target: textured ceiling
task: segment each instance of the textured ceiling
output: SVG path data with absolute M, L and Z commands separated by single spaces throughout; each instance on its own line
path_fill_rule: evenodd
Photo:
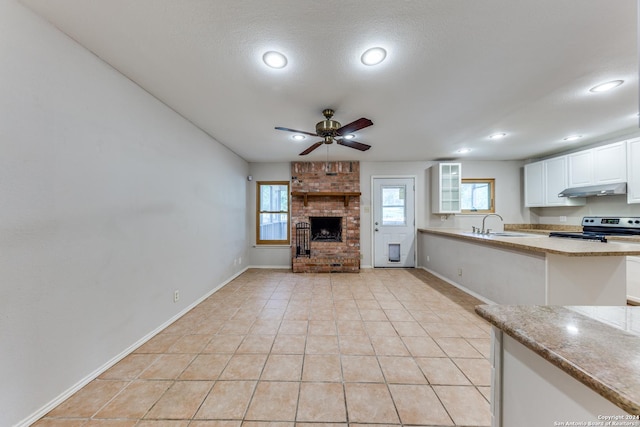
M 368 161 L 431 160 L 441 158 L 498 159 L 527 159 L 584 145 L 638 130 L 637 101 L 636 0 L 348 0 L 21 0 L 26 5 L 156 97 L 249 162 L 301 160 L 298 154 L 318 139 L 295 142 L 289 133 L 274 130 L 274 125 L 312 131 L 324 108 L 335 108 L 337 120 L 344 124 L 364 116 L 375 124 L 358 132 L 356 140 L 373 146 L 366 153 L 333 144 L 321 148 L 306 156 L 306 160 L 345 159 Z M 364 49 L 380 45 L 389 51 L 385 62 L 375 67 L 364 66 L 359 59 Z M 288 66 L 280 71 L 267 68 L 260 59 L 267 50 L 279 50 L 289 58 Z M 593 94 L 587 90 L 597 83 L 617 79 L 626 80 L 623 85 L 607 93 Z M 508 136 L 498 141 L 487 139 L 493 132 L 506 132 Z M 562 139 L 571 134 L 584 135 L 576 144 Z M 461 156 L 455 151 L 466 146 L 473 151 Z

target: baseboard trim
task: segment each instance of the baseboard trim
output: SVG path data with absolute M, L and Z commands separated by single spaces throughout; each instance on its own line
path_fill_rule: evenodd
M 12 427 L 26 427 L 30 426 L 82 388 L 95 379 L 104 372 L 126 357 L 159 333 L 179 319 L 192 309 L 199 304 L 236 278 L 249 269 L 255 267 L 247 267 L 236 273 L 175 315 L 171 318 L 117 355 L 100 367 L 98 368 L 29 416 L 16 424 Z
M 246 268 L 249 269 L 284 269 L 291 270 L 293 266 L 289 265 L 253 265 Z
M 497 303 L 471 290 L 460 284 L 455 282 L 444 276 L 423 266 L 417 267 L 418 268 L 422 269 L 435 276 L 441 279 L 464 292 L 488 304 L 493 305 L 497 304 Z

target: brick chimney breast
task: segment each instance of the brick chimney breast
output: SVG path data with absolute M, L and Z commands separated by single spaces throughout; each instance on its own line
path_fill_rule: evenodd
M 292 193 L 306 192 L 311 193 L 332 193 L 332 195 L 318 195 L 306 198 L 307 205 L 305 207 L 305 197 L 296 195 L 291 197 L 291 205 L 292 267 L 294 272 L 358 272 L 360 267 L 360 170 L 358 161 L 341 161 L 337 162 L 291 162 L 291 187 Z M 340 217 L 342 222 L 341 241 L 310 241 L 310 256 L 298 256 L 296 230 L 296 223 L 310 223 L 310 217 Z M 356 193 L 359 195 L 336 195 L 336 193 Z

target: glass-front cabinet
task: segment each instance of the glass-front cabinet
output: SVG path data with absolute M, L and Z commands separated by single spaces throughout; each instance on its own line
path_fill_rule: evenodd
M 442 214 L 461 213 L 461 163 L 440 163 L 431 167 L 431 174 L 432 190 L 431 194 L 432 206 L 432 212 L 438 214 Z

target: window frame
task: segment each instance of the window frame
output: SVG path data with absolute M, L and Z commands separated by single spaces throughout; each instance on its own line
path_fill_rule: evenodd
M 282 246 L 290 245 L 291 212 L 291 206 L 290 183 L 289 181 L 256 181 L 256 245 L 284 245 Z M 287 214 L 286 236 L 286 240 L 268 240 L 260 238 L 260 218 L 261 214 Z M 287 202 L 286 211 L 261 211 L 261 190 L 262 186 L 277 186 L 286 186 L 287 198 Z
M 489 209 L 479 209 L 475 210 L 469 209 L 461 209 L 461 214 L 484 214 L 495 213 L 495 178 L 461 178 L 461 206 L 462 204 L 462 187 L 465 184 L 481 183 L 490 185 L 490 205 Z

